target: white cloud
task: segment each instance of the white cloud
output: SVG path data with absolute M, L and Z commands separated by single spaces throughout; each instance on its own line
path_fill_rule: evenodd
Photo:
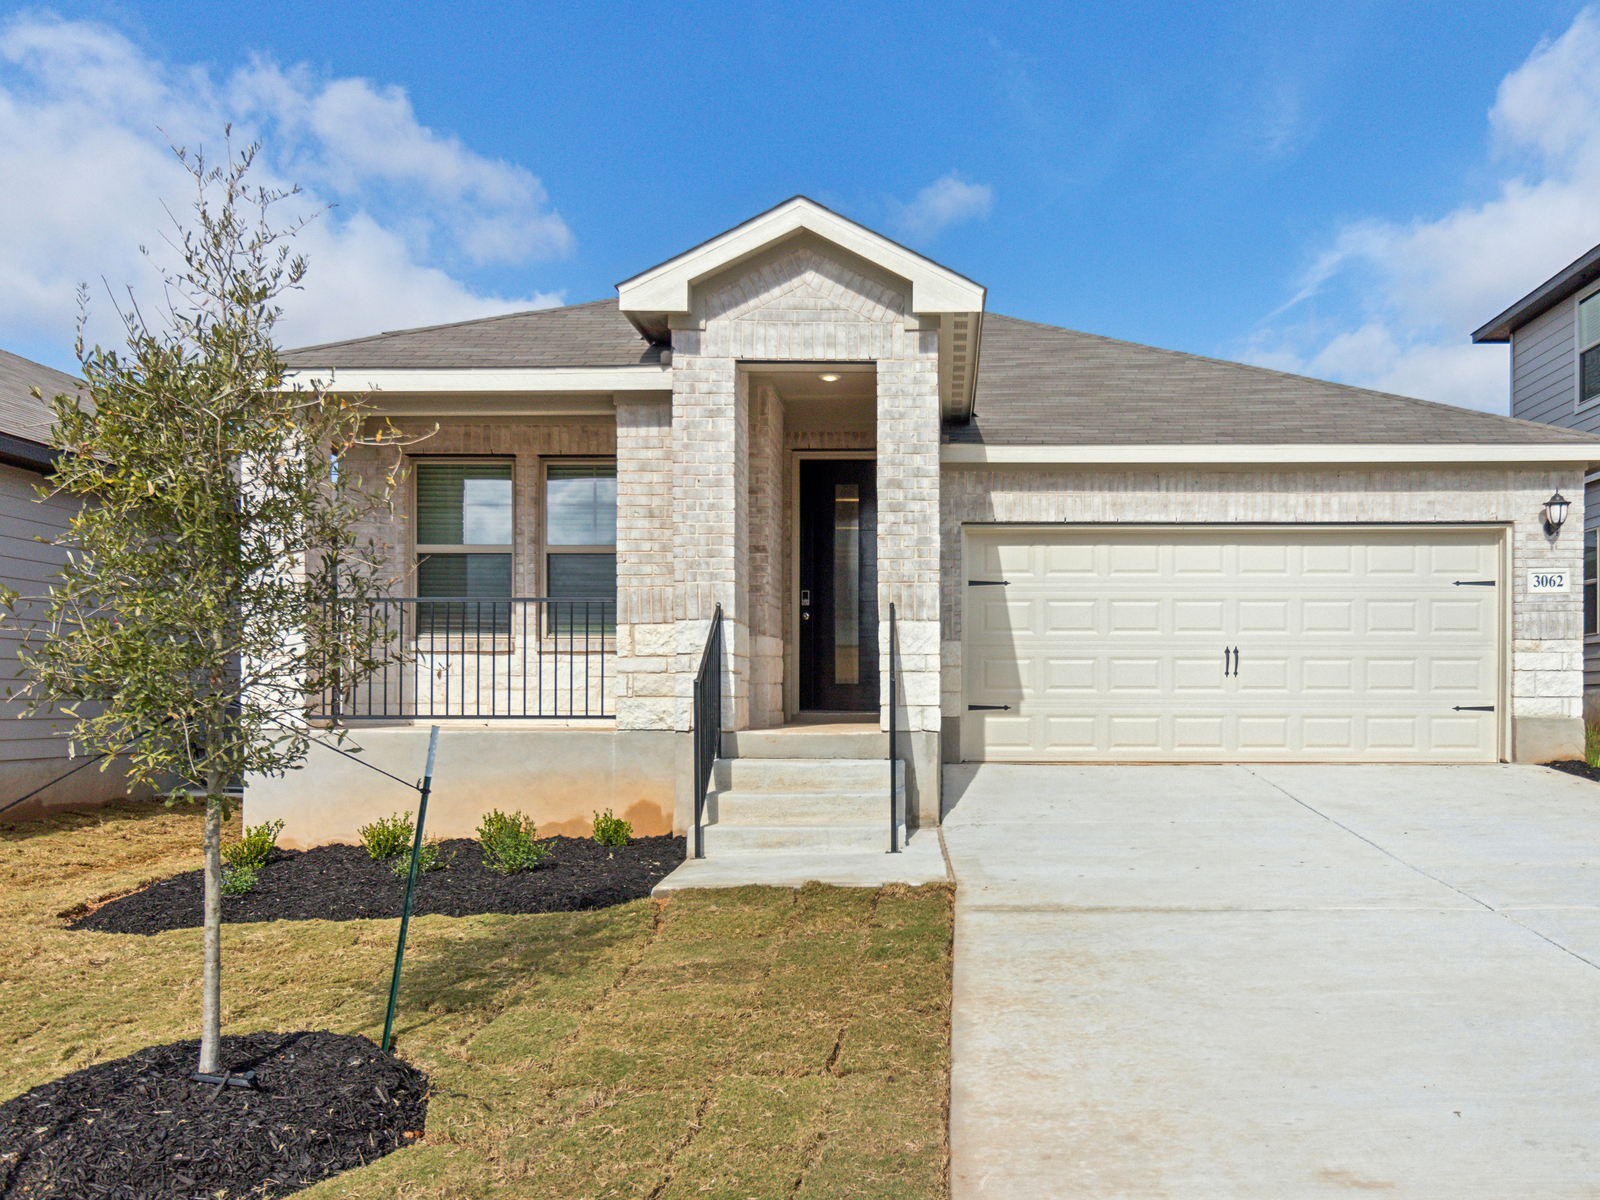
M 456 277 L 461 268 L 514 265 L 570 252 L 573 237 L 536 177 L 518 165 L 486 158 L 420 122 L 403 91 L 358 78 L 322 79 L 303 66 L 285 69 L 260 60 L 218 82 L 205 69 L 161 63 L 103 25 L 24 14 L 0 27 L 0 219 L 0 319 L 11 338 L 70 346 L 77 284 L 89 280 L 94 291 L 91 339 L 119 341 L 102 281 L 150 298 L 157 279 L 138 246 L 170 258 L 159 239 L 171 227 L 163 202 L 182 218 L 193 197 L 193 183 L 173 155 L 167 140 L 220 157 L 223 124 L 234 122 L 236 144 L 259 137 L 265 144 L 256 183 L 301 183 L 305 192 L 279 210 L 282 219 L 332 206 L 301 232 L 297 247 L 312 263 L 305 290 L 285 297 L 279 340 L 292 345 L 561 303 L 561 294 L 540 292 L 508 297 L 485 294 Z
M 905 236 L 916 238 L 929 237 L 953 224 L 987 216 L 993 205 L 993 193 L 990 185 L 967 183 L 952 172 L 919 191 L 910 203 L 890 202 L 892 219 L 897 230 Z
M 1501 412 L 1508 408 L 1508 375 L 1505 349 L 1469 344 L 1470 332 L 1600 241 L 1600 16 L 1591 8 L 1581 11 L 1561 38 L 1541 43 L 1501 84 L 1489 118 L 1493 159 L 1503 176 L 1490 200 L 1463 204 L 1440 218 L 1406 223 L 1372 220 L 1345 226 L 1309 269 L 1296 296 L 1251 339 L 1245 357 L 1253 362 L 1444 402 Z M 1291 320 L 1313 308 L 1324 315 Z

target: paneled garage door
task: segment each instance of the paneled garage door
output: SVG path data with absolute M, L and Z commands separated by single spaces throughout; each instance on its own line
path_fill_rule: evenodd
M 967 760 L 1258 761 L 1495 761 L 1498 756 L 1499 629 L 1499 538 L 1494 532 L 1462 530 L 1109 530 L 1104 527 L 967 529 L 963 625 L 963 755 Z

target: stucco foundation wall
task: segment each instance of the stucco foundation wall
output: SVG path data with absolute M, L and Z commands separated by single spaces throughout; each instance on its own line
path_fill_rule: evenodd
M 1582 521 L 1570 519 L 1553 539 L 1542 528 L 1542 506 L 1553 490 L 1582 495 L 1583 466 L 1564 467 L 1454 467 L 1219 469 L 1187 468 L 945 467 L 941 497 L 943 604 L 940 616 L 943 706 L 948 730 L 961 715 L 962 526 L 977 523 L 1185 524 L 1492 523 L 1510 526 L 1511 643 L 1509 647 L 1512 744 L 1507 751 L 1522 761 L 1581 756 L 1583 703 L 1582 592 L 1529 595 L 1526 578 L 1531 568 L 1559 569 L 1582 579 Z M 945 759 L 959 746 L 958 733 L 945 737 Z
M 633 824 L 635 835 L 646 836 L 673 831 L 676 736 L 669 731 L 483 726 L 441 729 L 426 831 L 442 838 L 473 837 L 483 814 L 492 809 L 525 812 L 537 822 L 539 836 L 589 834 L 594 811 L 610 808 Z M 325 748 L 313 744 L 303 768 L 278 778 L 252 777 L 245 793 L 244 818 L 248 825 L 281 818 L 286 824 L 278 844 L 291 848 L 359 841 L 358 829 L 378 817 L 417 807 L 417 793 Z M 354 731 L 345 748 L 402 779 L 420 779 L 425 766 L 429 727 L 417 725 Z
M 0 820 L 8 822 L 33 819 L 59 811 L 91 807 L 122 798 L 144 798 L 152 794 L 150 788 L 130 787 L 120 760 L 106 760 L 106 770 L 101 770 L 102 762 L 86 766 L 59 782 L 51 783 L 72 769 L 76 761 L 62 757 L 0 761 L 0 804 L 7 804 L 47 784 L 51 785 L 34 797 L 5 811 Z

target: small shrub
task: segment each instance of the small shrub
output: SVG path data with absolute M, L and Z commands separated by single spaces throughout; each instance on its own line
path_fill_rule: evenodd
M 254 886 L 254 872 L 265 865 L 279 835 L 284 827 L 282 819 L 245 829 L 241 840 L 223 849 L 222 855 L 226 868 L 237 871 L 242 868 L 250 868 L 251 880 L 245 891 Z
M 223 869 L 221 888 L 224 897 L 241 897 L 253 891 L 257 882 L 257 872 L 254 866 L 245 862 L 240 862 Z
M 1585 760 L 1590 767 L 1600 769 L 1600 724 L 1590 723 L 1585 726 Z
M 631 823 L 615 816 L 609 808 L 602 814 L 598 812 L 594 813 L 593 829 L 593 840 L 603 846 L 618 847 L 625 846 L 630 842 L 632 833 Z
M 535 867 L 550 857 L 551 849 L 535 840 L 535 821 L 521 813 L 506 814 L 497 809 L 485 815 L 477 831 L 485 866 L 499 874 L 510 874 Z
M 411 813 L 398 812 L 386 818 L 380 818 L 371 824 L 359 828 L 358 832 L 369 855 L 373 860 L 382 861 L 409 852 L 414 840 L 414 822 Z
M 438 839 L 425 836 L 418 858 L 418 875 L 443 868 Z M 406 852 L 392 856 L 390 860 L 390 869 L 396 878 L 403 879 L 408 878 L 410 866 L 409 846 Z

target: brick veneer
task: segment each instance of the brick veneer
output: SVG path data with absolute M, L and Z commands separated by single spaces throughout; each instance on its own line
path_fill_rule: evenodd
M 772 630 L 788 586 L 781 558 L 774 564 L 775 489 L 786 487 L 782 471 L 767 470 L 786 440 L 773 409 L 756 396 L 755 417 L 741 360 L 873 361 L 877 368 L 878 538 L 880 629 L 887 638 L 887 604 L 895 601 L 900 622 L 900 659 L 907 730 L 937 730 L 939 719 L 938 608 L 939 411 L 936 330 L 920 328 L 897 290 L 808 245 L 744 267 L 708 284 L 695 296 L 695 311 L 673 329 L 673 567 L 677 728 L 687 730 L 693 674 L 713 607 L 723 604 L 727 642 L 724 724 L 732 730 L 779 719 L 782 693 L 781 629 Z

